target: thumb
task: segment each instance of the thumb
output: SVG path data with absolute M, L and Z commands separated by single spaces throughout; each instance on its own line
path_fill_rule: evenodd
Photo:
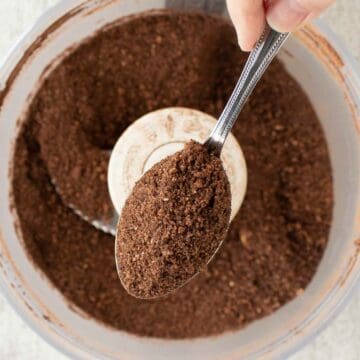
M 308 19 L 318 15 L 330 5 L 335 0 L 269 0 L 267 3 L 266 15 L 269 25 L 276 30 L 280 32 L 287 32 L 292 31 L 299 27 Z

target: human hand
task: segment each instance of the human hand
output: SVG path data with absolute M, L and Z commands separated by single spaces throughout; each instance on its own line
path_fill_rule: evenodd
M 260 37 L 266 22 L 274 29 L 280 32 L 288 32 L 294 30 L 310 19 L 317 16 L 336 0 L 227 0 L 229 12 L 237 32 L 238 40 L 241 49 L 245 51 L 251 51 L 259 37 Z

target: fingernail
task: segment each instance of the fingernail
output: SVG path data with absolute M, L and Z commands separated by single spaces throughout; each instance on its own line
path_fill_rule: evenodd
M 286 32 L 295 30 L 298 27 L 305 21 L 310 14 L 310 11 L 306 9 L 300 4 L 299 0 L 281 0 L 269 4 L 269 8 L 267 14 L 267 20 L 270 26 L 276 30 L 282 32 Z
M 250 52 L 252 50 L 254 46 L 250 47 L 252 46 L 243 45 L 239 43 L 240 50 L 244 52 Z
M 245 37 L 243 32 L 241 33 L 240 31 L 242 30 L 236 30 L 238 44 L 240 48 L 243 52 L 249 52 L 253 50 L 257 43 L 258 39 L 261 36 L 255 33 L 251 33 L 251 35 L 250 37 L 248 33 Z
M 241 51 L 246 52 L 250 52 L 252 49 L 251 44 L 250 44 L 245 40 L 247 39 L 243 39 L 243 34 L 240 34 L 237 30 L 237 38 L 238 44 L 240 48 Z

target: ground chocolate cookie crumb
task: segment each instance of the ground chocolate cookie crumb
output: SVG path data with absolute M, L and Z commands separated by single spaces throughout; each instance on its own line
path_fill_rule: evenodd
M 100 33 L 80 46 L 52 72 L 35 97 L 16 142 L 12 184 L 15 205 L 24 242 L 32 259 L 67 299 L 93 317 L 120 330 L 143 336 L 170 338 L 192 338 L 218 334 L 240 328 L 271 313 L 301 293 L 313 278 L 327 243 L 332 215 L 333 199 L 331 167 L 325 139 L 321 127 L 310 102 L 300 87 L 276 59 L 266 72 L 242 112 L 232 131 L 241 145 L 247 162 L 248 178 L 247 193 L 240 211 L 230 225 L 226 240 L 206 271 L 175 293 L 156 300 L 138 300 L 128 294 L 119 281 L 114 258 L 114 239 L 91 226 L 70 210 L 58 195 L 50 179 L 49 158 L 43 149 L 45 128 L 52 122 L 59 130 L 52 135 L 62 137 L 61 147 L 55 144 L 52 154 L 70 165 L 69 157 L 82 155 L 82 151 L 75 151 L 85 144 L 66 143 L 62 132 L 77 131 L 79 141 L 87 141 L 95 153 L 109 149 L 127 126 L 145 113 L 162 107 L 179 106 L 194 108 L 218 117 L 235 85 L 247 56 L 239 51 L 235 32 L 229 22 L 217 18 L 188 13 L 164 12 L 130 19 Z M 68 175 L 65 179 L 77 189 L 89 186 L 86 178 L 74 183 Z M 64 128 L 72 125 L 72 115 L 76 115 L 78 126 L 70 130 Z M 60 107 L 62 116 L 54 116 Z
M 123 285 L 131 295 L 140 298 L 152 298 L 166 295 L 183 285 L 199 272 L 206 269 L 207 264 L 226 236 L 231 209 L 230 185 L 220 158 L 213 154 L 204 146 L 195 142 L 186 143 L 184 150 L 166 158 L 154 166 L 138 181 L 126 202 L 118 225 L 116 245 L 116 256 L 119 275 Z

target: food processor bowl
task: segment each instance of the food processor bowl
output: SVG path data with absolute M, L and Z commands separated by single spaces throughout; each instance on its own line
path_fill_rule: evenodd
M 40 83 L 46 76 L 76 45 L 105 26 L 109 26 L 123 17 L 152 9 L 175 8 L 205 12 L 227 17 L 225 1 L 91 0 L 64 0 L 44 14 L 35 25 L 12 50 L 0 70 L 0 274 L 0 286 L 9 302 L 29 325 L 47 341 L 72 358 L 87 359 L 203 359 L 247 359 L 278 358 L 294 352 L 315 336 L 343 306 L 358 279 L 360 267 L 360 91 L 359 70 L 354 61 L 328 27 L 320 20 L 301 29 L 288 40 L 279 57 L 289 72 L 300 84 L 310 99 L 323 127 L 328 144 L 333 171 L 335 204 L 329 242 L 316 274 L 304 293 L 271 315 L 254 322 L 242 329 L 207 338 L 180 340 L 171 340 L 143 338 L 116 330 L 96 321 L 68 302 L 28 257 L 20 232 L 16 228 L 16 212 L 12 210 L 11 196 L 11 169 L 14 141 L 18 133 L 21 122 Z

